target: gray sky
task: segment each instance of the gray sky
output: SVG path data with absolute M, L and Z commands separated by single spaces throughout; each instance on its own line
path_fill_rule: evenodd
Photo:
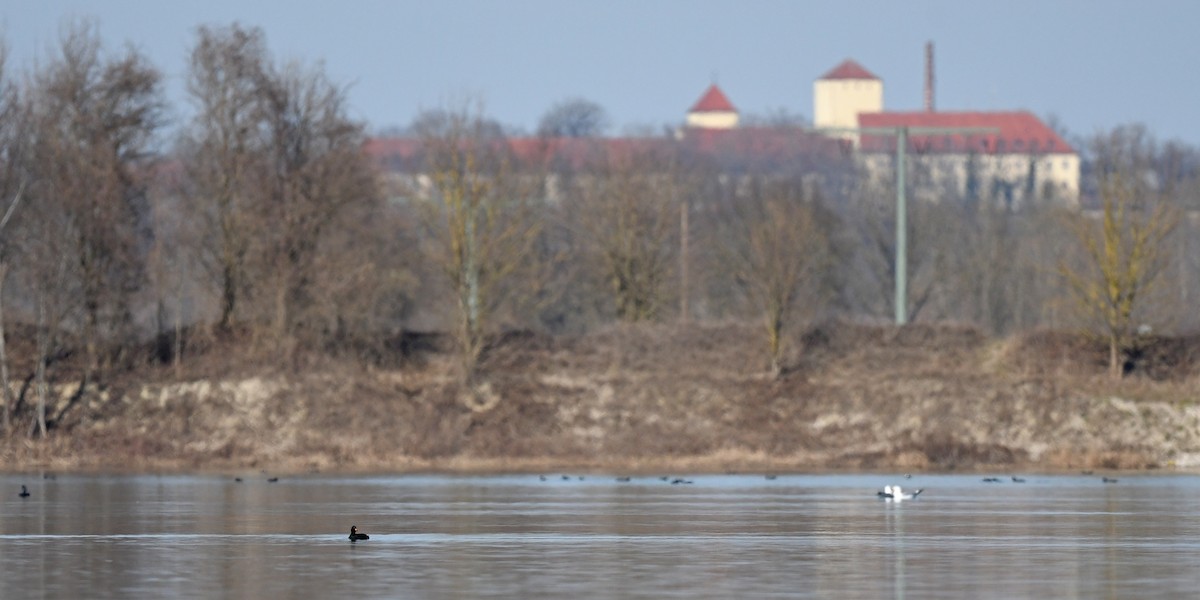
M 107 48 L 117 49 L 127 42 L 144 51 L 166 73 L 168 95 L 179 116 L 190 110 L 183 98 L 186 57 L 197 25 L 238 22 L 263 28 L 274 57 L 324 62 L 332 80 L 347 84 L 354 114 L 374 128 L 407 124 L 420 109 L 482 97 L 489 117 L 531 131 L 546 108 L 567 97 L 584 97 L 607 108 L 618 132 L 628 127 L 677 124 L 714 78 L 743 114 L 785 110 L 812 118 L 812 81 L 849 56 L 883 79 L 888 110 L 921 108 L 925 41 L 936 45 L 937 107 L 943 110 L 1029 110 L 1039 116 L 1056 115 L 1073 135 L 1084 135 L 1125 123 L 1142 122 L 1161 140 L 1178 139 L 1200 147 L 1200 2 L 1185 0 L 974 1 L 970 0 L 715 1 L 647 0 L 447 0 L 433 1 L 339 0 L 0 0 L 0 25 L 10 50 L 10 67 L 25 68 L 50 55 L 66 16 L 96 17 Z

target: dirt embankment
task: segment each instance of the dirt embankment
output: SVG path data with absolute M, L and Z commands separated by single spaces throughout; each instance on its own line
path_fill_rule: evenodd
M 795 338 L 788 368 L 778 379 L 766 376 L 762 334 L 755 324 L 615 326 L 583 337 L 557 338 L 527 333 L 504 335 L 486 353 L 481 384 L 470 390 L 458 386 L 445 342 L 433 336 L 407 336 L 397 358 L 366 365 L 320 357 L 296 372 L 256 367 L 233 348 L 215 344 L 188 358 L 181 374 L 163 366 L 132 370 L 63 411 L 79 382 L 56 385 L 48 415 L 62 415 L 46 441 L 27 438 L 32 391 L 17 416 L 18 431 L 0 447 L 0 468 L 268 469 L 273 470 L 516 470 L 563 468 L 632 471 L 642 470 L 981 469 L 1200 468 L 1199 339 L 1147 339 L 1124 382 L 1110 383 L 1104 374 L 1105 349 L 1068 335 L 1041 333 L 996 341 L 966 327 L 917 325 L 900 328 L 829 323 Z

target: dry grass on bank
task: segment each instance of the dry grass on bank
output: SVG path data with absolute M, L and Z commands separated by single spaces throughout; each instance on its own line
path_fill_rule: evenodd
M 456 384 L 453 355 L 444 336 L 406 333 L 367 352 L 306 353 L 285 368 L 263 358 L 254 341 L 237 334 L 198 336 L 186 348 L 182 368 L 127 352 L 125 366 L 108 374 L 100 394 L 68 412 L 44 442 L 16 434 L 0 445 L 0 465 L 6 468 L 178 470 L 369 471 L 474 471 L 737 472 L 851 469 L 965 470 L 1023 466 L 1042 469 L 1145 468 L 1165 463 L 1163 447 L 1138 443 L 1154 421 L 1123 428 L 1111 427 L 1129 407 L 1108 408 L 1105 398 L 1194 406 L 1200 338 L 1147 338 L 1124 380 L 1114 383 L 1105 378 L 1104 346 L 1078 336 L 1042 331 L 997 341 L 968 326 L 916 324 L 901 328 L 828 322 L 796 336 L 782 378 L 768 378 L 760 325 L 732 323 L 614 326 L 582 336 L 559 337 L 516 331 L 494 339 L 481 363 L 487 387 L 468 391 Z M 66 356 L 54 371 L 68 386 L 78 357 Z M 17 415 L 23 428 L 31 413 Z

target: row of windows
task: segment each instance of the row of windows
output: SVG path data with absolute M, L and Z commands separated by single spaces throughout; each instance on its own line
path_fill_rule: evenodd
M 1027 151 L 1035 153 L 1041 151 L 1049 152 L 1059 149 L 1053 139 L 1042 140 L 1034 139 L 1025 140 L 1020 138 L 1012 140 L 1011 151 Z M 933 143 L 935 138 L 927 138 L 923 140 L 914 140 L 914 146 L 919 150 L 946 149 L 953 149 L 961 146 L 955 144 L 953 136 L 944 136 L 938 139 L 938 144 Z M 989 139 L 985 138 L 971 143 L 983 151 L 993 150 L 997 152 L 1004 152 L 1009 150 L 1006 140 L 1002 138 L 996 139 L 989 149 Z
M 1032 152 L 1036 152 L 1040 150 L 1051 151 L 1055 150 L 1055 144 L 1053 139 L 1046 140 L 1044 147 L 1039 147 L 1039 140 L 1035 139 L 1029 140 L 1027 146 L 1025 140 L 1017 138 L 1012 141 L 1013 150 L 1022 150 L 1027 149 Z M 996 139 L 996 151 L 1005 151 L 1005 139 Z M 982 140 L 983 144 L 986 148 L 986 140 Z
M 1037 168 L 1046 172 L 1053 172 L 1055 168 L 1055 161 L 1048 158 L 1044 158 L 1038 161 Z M 944 158 L 939 162 L 933 163 L 943 165 L 943 168 L 953 168 L 957 165 L 961 164 L 962 158 Z M 1060 171 L 1070 171 L 1074 168 L 1074 164 L 1072 160 L 1067 157 L 1058 162 Z M 893 156 L 889 154 L 880 156 L 886 164 L 891 164 Z M 1016 167 L 1019 171 L 1027 168 L 1028 163 L 1023 160 Z M 1008 164 L 1011 169 L 1013 163 L 1001 163 Z
M 1027 157 L 1015 157 L 1016 163 L 1014 168 L 1014 163 L 1007 160 L 1001 163 L 1007 166 L 1009 170 L 1015 168 L 1022 171 L 1028 168 L 1028 162 Z M 1043 158 L 1038 160 L 1036 166 L 1038 170 L 1046 172 L 1053 172 L 1056 166 L 1054 160 L 1049 158 Z M 1064 158 L 1057 163 L 1060 171 L 1068 171 L 1072 170 L 1074 164 L 1072 160 L 1068 158 Z
M 1038 161 L 1037 168 L 1046 172 L 1052 172 L 1055 168 L 1055 164 L 1053 160 L 1049 159 L 1045 159 Z M 1070 171 L 1073 167 L 1073 162 L 1069 159 L 1064 158 L 1059 163 L 1059 169 L 1062 171 Z M 1027 168 L 1028 163 L 1023 160 L 1018 165 L 1019 170 Z M 1013 163 L 1006 163 L 1010 165 Z

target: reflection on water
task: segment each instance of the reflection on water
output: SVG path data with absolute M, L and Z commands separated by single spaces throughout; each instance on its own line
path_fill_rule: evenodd
M 0 475 L 0 589 L 5 597 L 263 597 L 326 598 L 348 593 L 361 597 L 459 598 L 574 597 L 596 598 L 667 597 L 1115 598 L 1192 596 L 1200 582 L 1200 476 L 1126 476 L 1117 484 L 1102 484 L 1099 477 L 1029 476 L 1026 483 L 984 483 L 976 476 L 918 476 L 902 482 L 883 475 L 785 476 L 691 476 L 692 485 L 672 485 L 652 476 L 621 483 L 607 476 L 538 479 L 538 475 L 490 477 L 408 476 L 399 477 L 246 479 L 186 476 L 60 476 Z M 874 492 L 890 482 L 927 489 L 919 499 L 892 504 L 877 499 Z M 371 540 L 352 544 L 347 539 L 351 524 L 370 534 Z M 22 482 L 30 487 L 31 498 L 17 497 Z

